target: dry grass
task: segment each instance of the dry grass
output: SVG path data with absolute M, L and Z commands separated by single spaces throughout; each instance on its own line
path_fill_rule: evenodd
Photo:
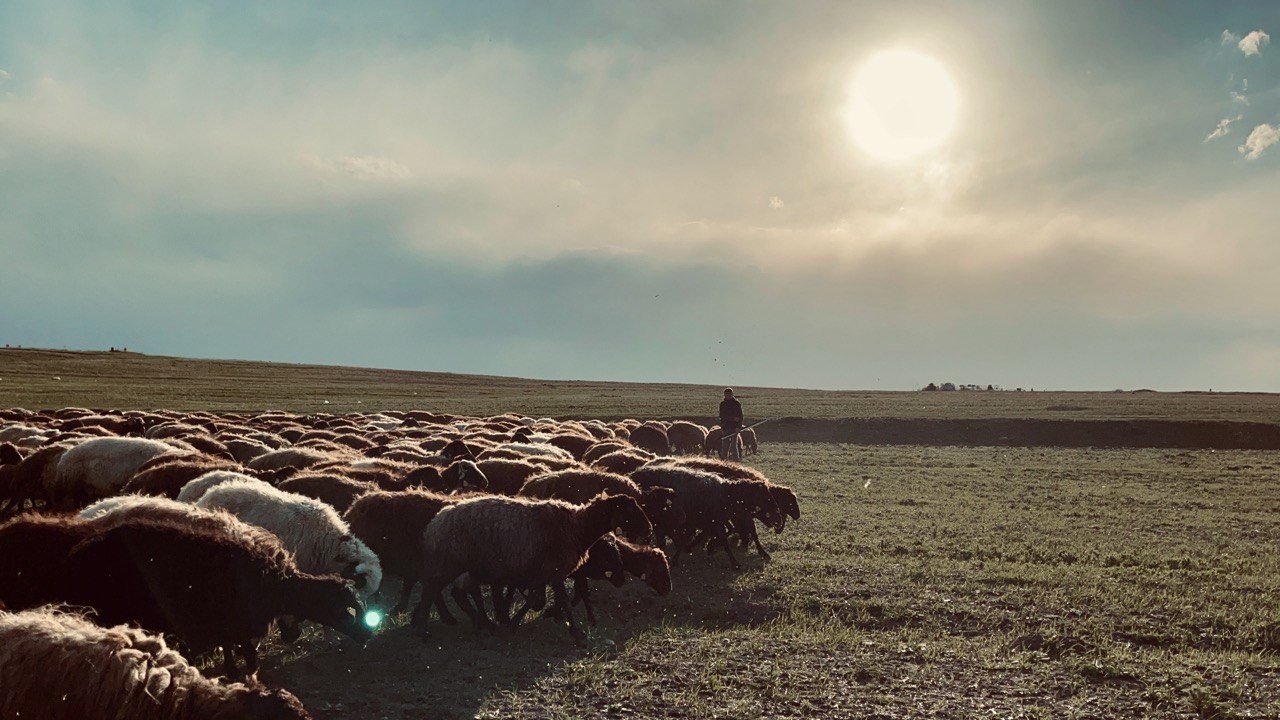
M 773 444 L 756 461 L 773 478 L 797 488 L 805 515 L 781 536 L 765 538 L 775 558 L 734 574 L 722 556 L 697 556 L 676 570 L 673 595 L 659 600 L 641 587 L 599 588 L 600 624 L 587 651 L 574 648 L 563 630 L 538 620 L 510 636 L 476 636 L 469 628 L 439 629 L 431 645 L 423 645 L 402 628 L 390 628 L 364 651 L 317 637 L 299 657 L 281 661 L 268 675 L 295 689 L 324 718 L 486 717 L 519 718 L 616 716 L 689 718 L 810 717 L 1081 717 L 1280 717 L 1280 492 L 1275 483 L 1280 453 L 897 447 Z
M 457 413 L 492 414 L 510 411 L 562 417 L 700 417 L 714 415 L 720 387 L 699 385 L 545 381 L 516 378 L 238 361 L 200 360 L 119 353 L 0 349 L 0 405 L 40 408 L 74 405 L 124 409 L 242 410 L 277 409 L 301 412 L 426 408 Z M 839 392 L 747 387 L 738 389 L 753 417 L 909 417 L 913 418 L 1198 419 L 1273 421 L 1280 416 L 1280 395 L 1262 394 L 1111 392 Z

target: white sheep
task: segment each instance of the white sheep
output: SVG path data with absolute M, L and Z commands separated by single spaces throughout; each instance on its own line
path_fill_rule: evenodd
M 182 452 L 175 444 L 142 438 L 126 437 L 100 437 L 84 441 L 69 449 L 59 459 L 51 494 L 59 507 L 66 507 L 95 499 L 116 495 L 143 464 L 161 455 Z
M 226 470 L 213 470 L 197 477 L 184 484 L 177 497 L 178 502 L 189 503 L 195 503 L 206 493 L 211 489 L 222 484 L 232 482 L 265 482 L 238 472 Z
M 574 459 L 571 453 L 559 447 L 543 443 L 529 442 L 530 443 L 513 442 L 500 445 L 499 449 L 511 450 L 526 455 L 531 455 L 548 457 L 572 461 Z
M 195 503 L 198 508 L 226 510 L 247 523 L 266 529 L 277 536 L 285 548 L 295 553 L 299 568 L 305 572 L 320 574 L 339 574 L 354 580 L 358 591 L 366 598 L 372 596 L 380 586 L 382 575 L 380 560 L 364 543 L 352 535 L 348 526 L 331 506 L 321 501 L 293 493 L 284 492 L 256 479 L 246 482 L 226 482 L 210 489 Z

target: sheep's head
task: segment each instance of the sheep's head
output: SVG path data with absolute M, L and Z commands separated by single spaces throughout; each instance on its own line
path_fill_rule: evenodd
M 687 521 L 687 517 L 683 508 L 679 503 L 675 491 L 669 488 L 656 486 L 644 489 L 640 499 L 641 506 L 653 524 L 671 528 L 683 526 Z
M 441 449 L 440 454 L 452 460 L 463 458 L 475 461 L 476 458 L 470 447 L 460 440 L 452 440 Z
M 800 519 L 800 511 L 797 497 L 793 490 L 787 486 L 777 485 L 770 485 L 770 492 L 779 507 L 785 514 L 793 519 Z
M 671 582 L 669 562 L 664 551 L 657 548 L 638 548 L 633 552 L 628 554 L 624 559 L 628 572 L 638 577 L 647 584 L 659 595 L 667 595 L 671 589 Z
M 21 454 L 13 444 L 6 442 L 0 444 L 0 465 L 16 465 L 22 462 L 23 458 Z
M 382 571 L 379 559 L 362 541 L 352 535 L 348 534 L 343 536 L 334 562 L 336 566 L 342 568 L 342 575 L 363 598 L 371 597 L 380 587 Z
M 488 479 L 473 460 L 459 459 L 454 462 L 444 471 L 439 474 L 443 486 L 440 490 L 446 492 L 457 490 L 466 487 L 477 489 L 486 489 L 488 485 Z
M 299 617 L 325 625 L 363 644 L 373 637 L 373 630 L 364 622 L 365 606 L 347 580 L 336 575 L 322 576 L 310 576 L 303 575 L 293 578 L 293 582 L 287 589 L 286 606 L 284 610 Z
M 750 480 L 730 481 L 730 496 L 731 502 L 739 507 L 746 514 L 758 518 L 768 527 L 780 532 L 785 522 L 784 516 L 773 496 L 769 487 L 762 483 Z
M 604 496 L 594 502 L 604 504 L 608 508 L 610 520 L 610 527 L 620 529 L 625 536 L 641 538 L 646 540 L 652 537 L 652 524 L 644 512 L 632 497 L 622 495 Z

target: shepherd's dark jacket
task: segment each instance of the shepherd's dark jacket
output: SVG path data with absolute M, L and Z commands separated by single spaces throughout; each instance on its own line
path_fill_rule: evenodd
M 720 403 L 719 410 L 720 423 L 722 428 L 731 431 L 739 429 L 742 425 L 743 419 L 743 411 L 740 402 L 735 398 L 726 398 Z

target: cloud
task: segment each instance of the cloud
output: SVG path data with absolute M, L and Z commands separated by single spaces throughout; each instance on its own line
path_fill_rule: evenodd
M 0 68 L 0 83 L 4 82 L 12 77 L 10 73 Z
M 784 202 L 779 196 L 775 195 L 769 198 L 769 207 L 773 209 L 780 209 L 786 206 Z
M 1251 131 L 1244 144 L 1238 147 L 1238 151 L 1249 160 L 1256 160 L 1270 147 L 1280 141 L 1280 125 L 1272 125 L 1264 123 L 1257 126 Z
M 1253 30 L 1238 41 L 1238 48 L 1247 56 L 1257 56 L 1261 54 L 1261 50 L 1270 42 L 1270 35 L 1261 30 Z
M 1249 105 L 1249 100 L 1246 94 L 1240 92 L 1234 91 L 1230 91 L 1230 97 L 1233 102 L 1237 102 L 1245 105 Z
M 368 155 L 363 156 L 343 156 L 330 161 L 320 158 L 308 157 L 307 160 L 320 171 L 326 173 L 342 173 L 360 181 L 391 181 L 406 180 L 412 177 L 412 172 L 404 165 L 390 158 Z
M 1205 137 L 1204 142 L 1206 143 L 1225 136 L 1230 133 L 1230 128 L 1232 124 L 1242 119 L 1243 115 L 1238 115 L 1233 118 L 1230 117 L 1221 119 L 1215 128 L 1209 135 Z
M 1235 44 L 1239 38 L 1229 30 L 1224 29 L 1221 36 L 1221 44 L 1225 45 L 1230 44 Z

